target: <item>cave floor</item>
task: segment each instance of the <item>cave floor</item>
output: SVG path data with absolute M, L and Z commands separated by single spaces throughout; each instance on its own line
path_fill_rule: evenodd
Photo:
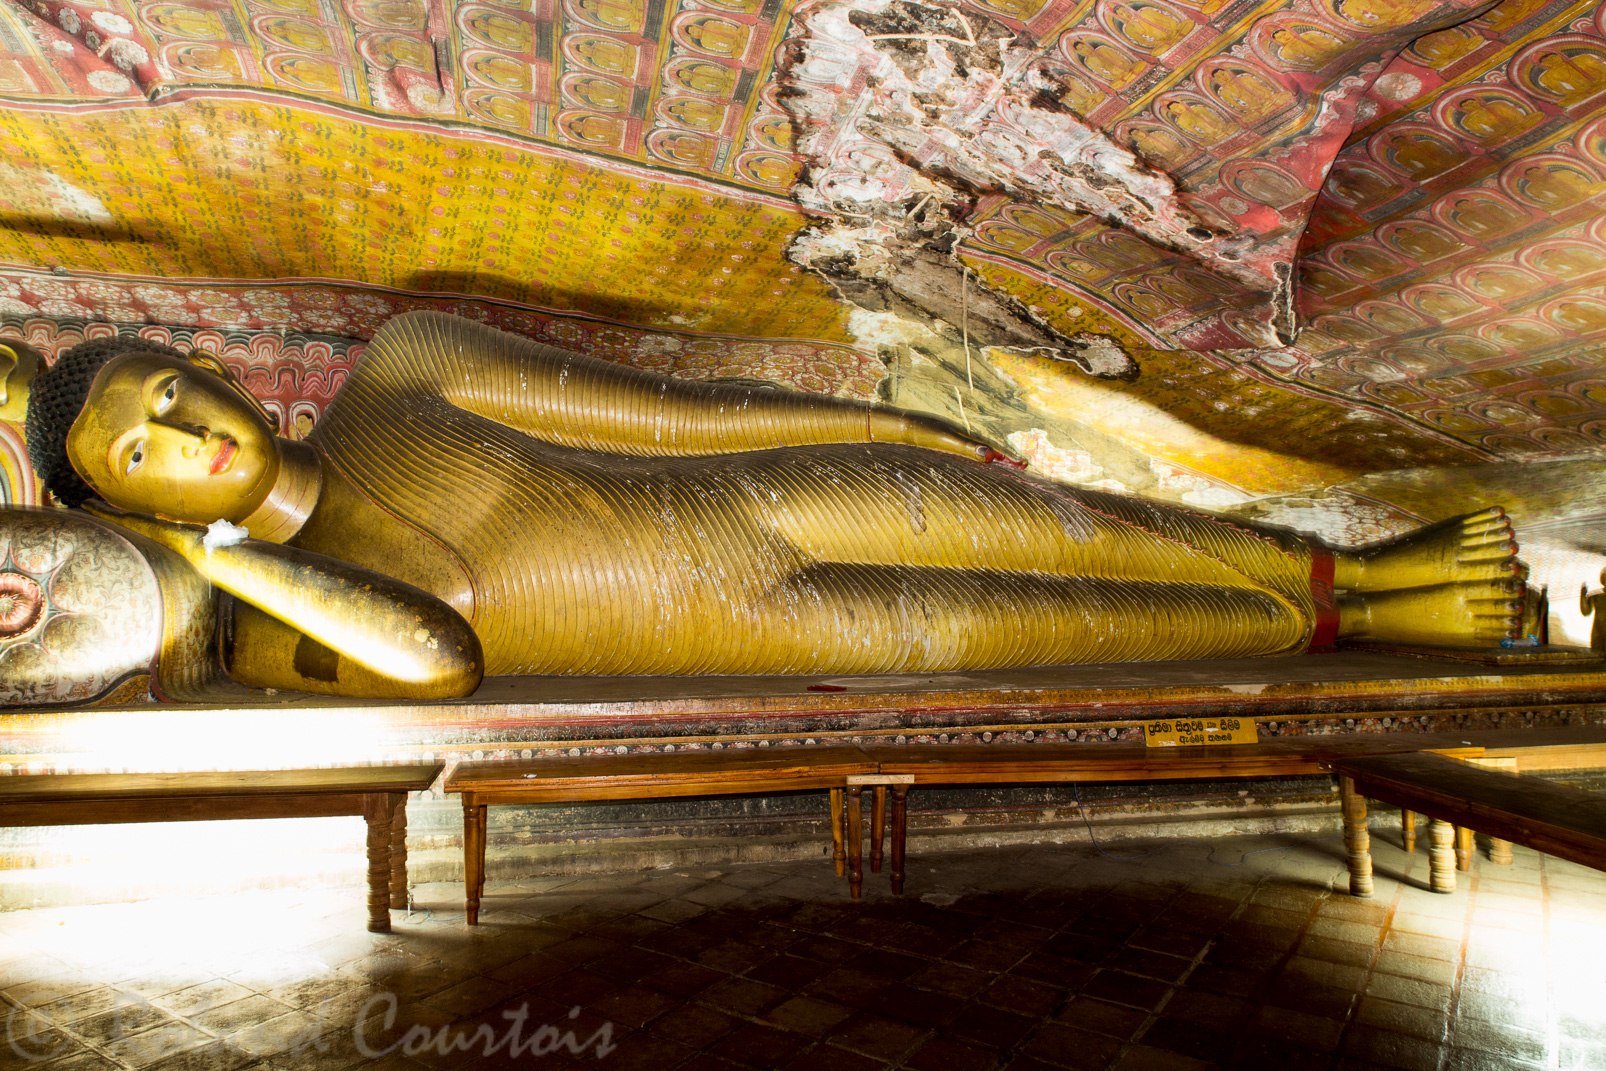
M 854 903 L 827 861 L 491 883 L 479 928 L 464 925 L 459 885 L 415 886 L 412 911 L 392 911 L 395 934 L 366 934 L 362 889 L 280 890 L 0 914 L 0 987 L 9 1029 L 0 1068 L 98 1068 L 278 1069 L 464 1067 L 984 1071 L 990 1069 L 1404 1068 L 1437 1071 L 1606 1068 L 1606 876 L 1520 848 L 1508 868 L 1479 855 L 1453 895 L 1428 893 L 1426 847 L 1407 857 L 1390 820 L 1373 823 L 1378 895 L 1364 902 L 1345 895 L 1341 841 L 1320 835 L 1107 844 L 1103 849 L 1041 846 L 911 857 L 905 895 L 892 897 L 885 874 L 866 874 L 864 901 Z

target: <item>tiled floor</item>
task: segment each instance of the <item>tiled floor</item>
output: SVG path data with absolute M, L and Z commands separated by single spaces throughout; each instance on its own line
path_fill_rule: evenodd
M 1515 866 L 1498 868 L 1481 857 L 1453 896 L 1425 892 L 1426 853 L 1408 859 L 1380 818 L 1374 838 L 1379 890 L 1370 902 L 1348 898 L 1337 838 L 1246 838 L 1088 849 L 1045 846 L 913 858 L 906 895 L 890 897 L 884 876 L 867 875 L 867 900 L 854 904 L 826 862 L 492 884 L 480 928 L 463 925 L 457 886 L 417 888 L 415 914 L 395 912 L 395 935 L 366 935 L 361 889 L 149 902 L 0 914 L 0 989 L 9 1013 L 0 1067 L 261 1069 L 466 1067 L 981 1071 L 985 1069 L 1109 1068 L 1175 1071 L 1208 1068 L 1606 1069 L 1606 876 L 1518 849 Z

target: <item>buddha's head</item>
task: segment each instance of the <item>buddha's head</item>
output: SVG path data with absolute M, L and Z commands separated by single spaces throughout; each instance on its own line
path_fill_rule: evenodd
M 65 504 L 75 505 L 94 494 L 121 509 L 199 523 L 225 518 L 238 524 L 262 503 L 273 486 L 280 464 L 277 440 L 267 414 L 218 359 L 202 352 L 185 354 L 136 339 L 95 340 L 118 344 L 83 356 L 79 352 L 94 342 L 67 352 L 36 385 L 29 415 L 29 446 L 41 478 Z

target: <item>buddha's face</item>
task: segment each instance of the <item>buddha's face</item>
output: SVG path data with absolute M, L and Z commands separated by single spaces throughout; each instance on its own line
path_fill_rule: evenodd
M 84 408 L 70 430 L 66 450 L 75 469 L 104 500 L 121 509 L 204 524 L 223 518 L 238 524 L 264 501 L 278 474 L 279 454 L 273 430 L 232 379 L 184 360 L 132 352 L 109 361 L 96 376 Z

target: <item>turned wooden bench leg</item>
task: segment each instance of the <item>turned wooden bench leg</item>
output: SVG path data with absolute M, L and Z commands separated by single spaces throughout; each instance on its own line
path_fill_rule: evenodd
M 464 803 L 464 875 L 466 897 L 465 910 L 467 925 L 478 925 L 480 907 L 484 883 L 487 818 L 487 806 Z
M 848 851 L 850 894 L 853 899 L 860 899 L 862 890 L 863 819 L 862 808 L 862 786 L 852 785 L 847 788 L 848 842 Z
M 907 812 L 906 799 L 909 786 L 904 784 L 891 785 L 892 799 L 891 861 L 891 889 L 894 894 L 901 894 L 904 882 L 905 848 L 907 825 Z
M 1455 831 L 1455 843 L 1456 869 L 1463 872 L 1470 871 L 1471 867 L 1473 851 L 1473 830 L 1467 827 L 1456 826 Z
M 1416 850 L 1416 813 L 1408 808 L 1402 808 L 1401 815 L 1402 844 L 1404 851 L 1408 854 L 1413 854 Z
M 829 790 L 830 819 L 833 845 L 833 859 L 836 877 L 844 876 L 846 859 L 844 847 L 845 838 L 844 827 L 845 817 L 843 803 L 843 789 L 834 788 Z
M 1356 789 L 1352 778 L 1340 775 L 1339 779 L 1345 844 L 1347 850 L 1350 879 L 1349 888 L 1350 894 L 1359 897 L 1371 897 L 1374 890 L 1366 800 Z
M 1504 866 L 1513 864 L 1512 842 L 1490 836 L 1489 857 L 1491 863 Z M 1485 757 L 1471 760 L 1475 765 L 1516 773 L 1518 768 L 1518 760 L 1514 757 L 1499 757 L 1493 758 Z
M 367 823 L 368 899 L 368 932 L 387 933 L 391 931 L 390 915 L 391 835 L 394 805 L 392 793 L 375 793 L 364 796 L 364 817 Z
M 394 804 L 394 816 L 391 828 L 390 855 L 390 879 L 389 884 L 391 909 L 406 909 L 408 905 L 407 856 L 406 837 L 407 833 L 406 794 L 397 794 L 392 797 Z
M 874 787 L 872 810 L 871 872 L 880 873 L 882 869 L 883 853 L 883 843 L 885 835 L 887 787 L 883 785 Z
M 1429 823 L 1430 859 L 1430 888 L 1436 893 L 1453 893 L 1456 889 L 1454 840 L 1455 836 L 1454 828 L 1449 822 L 1431 818 Z

